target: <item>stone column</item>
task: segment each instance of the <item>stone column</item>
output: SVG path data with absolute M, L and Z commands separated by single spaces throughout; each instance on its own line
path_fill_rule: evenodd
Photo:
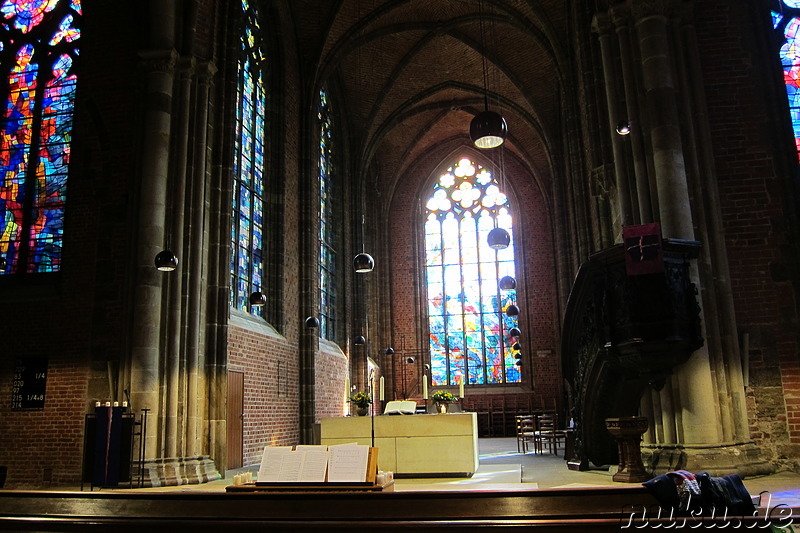
M 662 236 L 694 240 L 693 221 L 683 151 L 670 46 L 670 38 L 667 31 L 666 0 L 650 0 L 633 3 L 633 12 L 641 55 L 643 87 L 649 118 L 649 134 L 651 139 Z M 680 414 L 680 421 L 675 421 L 678 441 L 685 445 L 718 444 L 722 438 L 707 346 L 703 345 L 678 371 L 672 379 L 674 412 Z M 691 278 L 699 290 L 699 279 L 696 262 L 692 264 Z M 665 436 L 669 433 L 665 425 Z
M 631 203 L 631 192 L 627 170 L 629 168 L 623 144 L 622 137 L 613 132 L 621 117 L 617 106 L 618 96 L 617 92 L 618 84 L 615 74 L 616 70 L 613 56 L 610 21 L 606 15 L 597 15 L 593 25 L 599 36 L 606 94 L 609 125 L 612 129 L 612 148 L 614 159 L 614 166 L 616 182 L 617 202 L 621 225 L 626 226 L 634 223 L 633 211 Z
M 130 372 L 131 403 L 134 410 L 150 409 L 148 424 L 149 430 L 146 441 L 146 458 L 153 458 L 161 455 L 156 428 L 160 427 L 159 385 L 160 343 L 162 319 L 162 277 L 166 274 L 156 269 L 153 262 L 155 257 L 165 246 L 165 224 L 171 125 L 171 106 L 177 53 L 172 49 L 148 51 L 140 53 L 145 70 L 146 108 L 144 114 L 141 166 L 141 186 L 139 203 L 135 274 L 136 278 L 133 301 Z

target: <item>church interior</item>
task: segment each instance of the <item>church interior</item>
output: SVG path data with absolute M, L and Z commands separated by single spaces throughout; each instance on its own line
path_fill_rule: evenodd
M 153 0 L 121 3 L 92 0 L 7 0 L 0 9 L 0 93 L 6 100 L 0 143 L 0 300 L 3 304 L 0 367 L 0 493 L 93 483 L 88 469 L 97 456 L 102 413 L 119 407 L 132 461 L 124 474 L 151 488 L 201 484 L 259 464 L 265 446 L 319 445 L 326 418 L 358 418 L 357 393 L 367 397 L 367 418 L 381 418 L 388 401 L 411 400 L 419 411 L 432 413 L 444 392 L 453 396 L 449 410 L 473 414 L 478 438 L 514 438 L 522 414 L 551 412 L 564 434 L 564 471 L 620 465 L 626 460 L 613 429 L 637 423 L 636 448 L 648 479 L 675 470 L 747 477 L 800 472 L 799 197 L 796 27 L 800 24 L 799 0 L 315 0 Z

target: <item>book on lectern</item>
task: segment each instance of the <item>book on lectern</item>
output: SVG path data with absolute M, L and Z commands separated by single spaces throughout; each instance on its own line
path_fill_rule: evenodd
M 416 402 L 412 400 L 394 400 L 387 403 L 383 413 L 386 415 L 415 414 L 416 410 Z
M 274 483 L 324 483 L 329 482 L 374 483 L 377 470 L 377 449 L 366 445 L 350 443 L 338 445 L 299 445 L 294 448 L 290 446 L 265 446 L 257 478 L 256 485 L 266 485 Z

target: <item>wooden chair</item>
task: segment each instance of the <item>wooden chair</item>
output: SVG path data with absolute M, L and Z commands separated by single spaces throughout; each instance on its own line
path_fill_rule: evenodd
M 554 413 L 547 413 L 536 416 L 536 420 L 537 424 L 536 431 L 539 448 L 541 450 L 546 442 L 550 453 L 558 455 L 559 443 L 566 444 L 566 432 L 558 427 L 558 416 Z
M 535 417 L 531 415 L 517 415 L 515 418 L 517 444 L 519 453 L 528 453 L 528 442 L 534 442 L 534 450 L 536 450 L 536 446 L 534 441 L 535 433 Z

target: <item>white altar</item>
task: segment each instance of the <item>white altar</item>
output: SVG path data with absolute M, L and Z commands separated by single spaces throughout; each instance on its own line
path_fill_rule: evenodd
M 400 415 L 382 415 L 374 417 L 374 446 L 378 448 L 378 469 L 391 472 L 402 477 L 429 476 L 448 477 L 461 477 L 474 475 L 479 463 L 478 448 L 477 417 L 476 413 L 460 413 Z M 372 445 L 373 419 L 369 416 L 353 416 L 322 419 L 320 424 L 321 444 L 329 445 L 351 443 Z

